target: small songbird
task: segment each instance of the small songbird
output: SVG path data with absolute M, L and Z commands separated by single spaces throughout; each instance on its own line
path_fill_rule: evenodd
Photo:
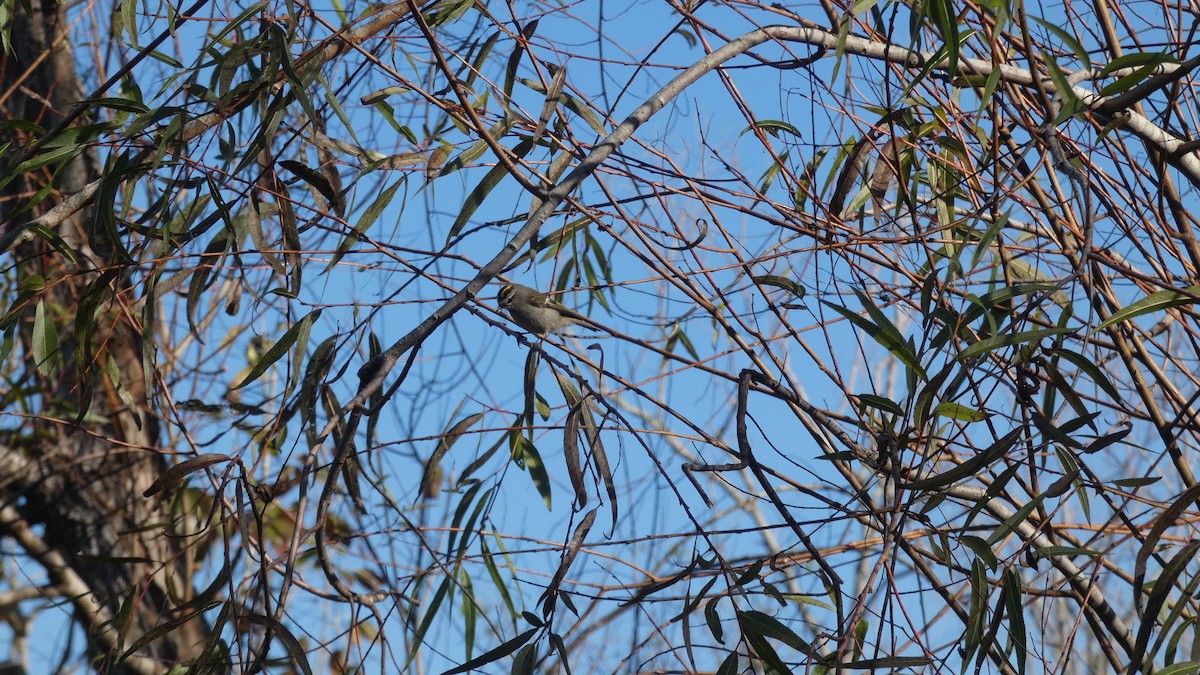
M 576 324 L 595 331 L 595 322 L 553 300 L 547 295 L 536 290 L 519 284 L 508 284 L 500 289 L 497 297 L 500 307 L 504 309 L 516 324 L 526 330 L 539 335 L 560 332 Z

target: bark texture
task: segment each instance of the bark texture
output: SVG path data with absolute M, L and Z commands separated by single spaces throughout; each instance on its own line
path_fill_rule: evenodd
M 0 498 L 21 520 L 6 519 L 0 529 L 47 568 L 47 575 L 61 593 L 67 594 L 66 576 L 83 582 L 89 597 L 72 597 L 77 619 L 86 632 L 92 665 L 105 672 L 163 672 L 200 656 L 210 635 L 194 604 L 186 537 L 175 537 L 172 514 L 162 496 L 147 499 L 141 494 L 168 464 L 143 366 L 144 327 L 132 293 L 134 261 L 108 227 L 97 226 L 94 209 L 89 206 L 64 223 L 56 233 L 75 254 L 73 261 L 43 237 L 36 237 L 7 252 L 10 280 L 45 278 L 46 288 L 25 295 L 6 320 L 18 337 L 14 352 L 24 359 L 6 407 L 29 411 L 28 423 L 16 430 L 10 422 L 0 453 L 0 465 L 10 470 L 0 484 Z M 9 167 L 34 154 L 41 132 L 58 126 L 84 96 L 66 34 L 65 4 L 35 1 L 29 15 L 18 6 L 12 30 L 14 53 L 0 55 L 0 144 L 10 144 L 1 161 Z M 96 152 L 87 150 L 64 165 L 52 164 L 16 177 L 0 194 L 0 224 L 8 229 L 39 215 L 102 174 Z M 54 367 L 38 368 L 31 343 L 33 320 L 38 303 L 56 327 L 59 345 Z M 136 649 L 135 658 L 124 661 L 119 658 L 151 631 L 164 633 Z M 34 556 L 28 537 L 40 538 L 47 550 Z M 40 130 L 8 123 L 15 121 L 37 124 Z M 82 117 L 71 125 L 90 123 Z

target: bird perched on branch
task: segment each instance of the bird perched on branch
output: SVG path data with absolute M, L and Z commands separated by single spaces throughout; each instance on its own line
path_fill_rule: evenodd
M 500 289 L 497 297 L 500 307 L 505 310 L 516 324 L 526 330 L 539 335 L 560 332 L 574 325 L 578 325 L 591 330 L 596 330 L 596 324 L 586 317 L 555 301 L 549 296 L 534 289 L 518 284 L 508 284 Z

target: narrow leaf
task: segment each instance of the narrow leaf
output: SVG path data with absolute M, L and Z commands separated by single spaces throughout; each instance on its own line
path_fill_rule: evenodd
M 899 360 L 907 366 L 923 380 L 927 380 L 928 376 L 917 356 L 908 343 L 901 338 L 889 321 L 890 330 L 873 323 L 850 309 L 821 300 L 821 302 L 840 314 L 853 324 L 861 329 Z
M 537 634 L 540 628 L 532 628 L 509 640 L 495 648 L 455 668 L 446 671 L 441 675 L 455 675 L 468 672 L 494 662 L 512 653 L 524 645 Z
M 951 484 L 963 478 L 977 474 L 994 461 L 1005 454 L 1021 437 L 1025 430 L 1023 427 L 1018 427 L 994 443 L 991 447 L 949 470 L 931 477 L 914 481 L 905 485 L 905 489 L 916 490 L 924 490 L 940 488 Z
M 988 413 L 971 408 L 955 402 L 941 402 L 934 409 L 934 414 L 949 418 L 967 422 L 976 422 L 984 420 L 989 417 Z
M 751 277 L 755 283 L 762 285 L 768 285 L 783 289 L 791 293 L 797 298 L 803 298 L 806 293 L 806 288 L 786 277 L 775 275 L 760 275 Z
M 776 618 L 762 612 L 754 610 L 750 610 L 740 614 L 739 620 L 744 633 L 775 639 L 813 659 L 824 662 L 825 658 L 814 649 L 811 644 L 802 638 Z
M 509 174 L 507 167 L 502 163 L 498 163 L 489 170 L 475 187 L 465 198 L 461 209 L 445 238 L 448 245 L 459 234 L 488 196 Z M 512 153 L 518 158 L 523 158 L 534 146 L 532 140 L 524 140 L 515 147 Z
M 216 453 L 206 453 L 186 460 L 167 469 L 143 492 L 143 497 L 150 497 L 164 489 L 173 486 L 192 473 L 222 462 L 226 462 L 231 459 L 228 455 Z
M 304 675 L 312 675 L 313 671 L 307 659 L 307 653 L 303 646 L 285 625 L 274 618 L 262 615 L 248 615 L 241 618 L 245 621 L 265 626 L 278 637 L 283 644 L 294 665 L 298 667 Z
M 40 300 L 36 306 L 32 338 L 32 352 L 38 372 L 45 376 L 51 376 L 55 371 L 60 358 L 56 328 L 52 320 L 48 317 L 45 302 Z
M 523 435 L 516 432 L 515 437 L 516 448 L 514 454 L 519 457 L 519 463 L 528 471 L 536 489 L 543 499 L 548 510 L 552 510 L 552 494 L 550 480 L 541 456 L 533 442 Z
M 1039 507 L 1044 500 L 1044 495 L 1038 495 L 1023 506 L 1015 513 L 1003 522 L 999 528 L 989 536 L 987 540 L 989 544 L 995 544 L 1005 537 L 1011 532 L 1015 532 L 1020 524 L 1026 520 L 1033 511 Z
M 234 390 L 242 388 L 249 384 L 258 378 L 272 365 L 287 353 L 294 343 L 295 345 L 301 336 L 306 336 L 314 320 L 320 316 L 322 310 L 317 308 L 287 330 L 276 343 L 271 346 L 253 366 L 243 381 L 233 387 Z
M 1200 286 L 1189 286 L 1181 291 L 1171 290 L 1158 291 L 1115 312 L 1099 325 L 1096 330 L 1103 330 L 1114 325 L 1148 313 L 1159 311 L 1196 303 L 1196 297 L 1200 292 Z
M 1004 347 L 1040 341 L 1045 338 L 1061 334 L 1075 332 L 1076 328 L 1068 327 L 1043 329 L 998 335 L 981 340 L 965 348 L 956 358 L 961 361 L 984 355 Z

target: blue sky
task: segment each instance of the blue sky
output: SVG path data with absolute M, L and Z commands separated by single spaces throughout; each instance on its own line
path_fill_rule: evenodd
M 907 388 L 898 363 L 843 323 L 823 335 L 814 326 L 836 315 L 819 300 L 861 310 L 852 290 L 876 294 L 883 283 L 823 252 L 816 241 L 780 227 L 781 207 L 793 204 L 783 180 L 775 179 L 754 202 L 748 188 L 765 185 L 770 159 L 715 72 L 703 78 L 642 127 L 575 197 L 601 214 L 587 229 L 610 265 L 612 279 L 600 279 L 606 307 L 583 291 L 563 299 L 619 332 L 665 347 L 675 320 L 705 365 L 733 374 L 751 364 L 745 353 L 778 357 L 798 394 L 819 407 L 854 417 L 845 392 L 905 398 Z M 205 342 L 193 342 L 182 355 L 197 367 L 194 380 L 182 367 L 173 397 L 223 405 L 244 367 L 254 335 L 270 344 L 307 313 L 320 308 L 308 352 L 329 335 L 340 335 L 333 369 L 347 372 L 333 389 L 342 404 L 352 396 L 370 333 L 386 346 L 407 332 L 471 277 L 519 229 L 531 199 L 510 177 L 492 191 L 448 256 L 438 257 L 468 194 L 494 164 L 486 152 L 472 166 L 428 182 L 422 170 L 376 171 L 357 180 L 344 223 L 299 208 L 305 247 L 303 289 L 292 299 L 269 261 L 248 252 L 242 256 L 244 288 L 213 286 L 211 295 L 242 293 L 233 314 L 213 313 Z M 721 473 L 735 488 L 702 478 L 717 506 L 708 509 L 679 469 L 684 461 L 728 462 L 732 459 L 670 415 L 675 411 L 732 445 L 735 383 L 695 367 L 682 367 L 631 341 L 606 338 L 548 341 L 547 354 L 578 369 L 626 419 L 607 418 L 604 437 L 618 488 L 619 520 L 614 526 L 605 503 L 569 578 L 580 595 L 610 594 L 594 611 L 613 611 L 627 595 L 610 587 L 675 573 L 698 556 L 722 555 L 731 566 L 803 549 L 759 499 L 745 499 L 745 480 Z M 450 534 L 435 527 L 452 519 L 470 486 L 453 484 L 501 435 L 523 406 L 526 345 L 462 310 L 421 348 L 411 376 L 377 417 L 377 444 L 359 447 L 383 495 L 363 484 L 370 513 L 359 518 L 343 503 L 339 513 L 360 536 L 338 561 L 382 576 L 428 603 L 441 577 L 412 584 L 429 555 L 420 555 L 407 523 L 424 524 L 437 551 Z M 677 18 L 665 3 L 581 4 L 542 19 L 532 44 L 542 62 L 566 67 L 568 90 L 619 121 L 703 51 L 679 34 L 667 35 Z M 829 57 L 806 69 L 782 71 L 740 56 L 725 73 L 758 120 L 780 120 L 795 130 L 771 134 L 772 147 L 796 173 L 824 150 L 816 181 L 824 186 L 840 144 L 878 119 L 880 103 L 904 85 L 868 60 Z M 479 528 L 489 531 L 489 550 L 508 549 L 498 572 L 522 582 L 518 608 L 531 610 L 580 514 L 572 513 L 560 431 L 567 407 L 545 362 L 536 384 L 552 413 L 533 437 L 553 484 L 553 508 L 547 510 L 528 473 L 508 461 L 504 446 L 476 474 L 493 497 Z M 435 148 L 430 125 L 446 122 L 409 91 L 387 98 L 417 145 L 360 98 L 403 83 L 387 69 L 449 99 L 409 58 L 423 43 L 412 27 L 400 26 L 395 40 L 371 43 L 380 62 L 363 72 L 349 58 L 323 71 L 323 88 L 339 98 L 346 119 L 326 118 L 328 134 L 387 155 Z M 296 417 L 276 455 L 253 432 L 272 423 L 288 373 L 281 366 L 235 396 L 266 410 L 262 415 L 190 418 L 207 450 L 238 455 L 262 482 L 273 482 L 311 449 Z M 801 423 L 781 403 L 754 395 L 752 442 L 761 460 L 802 486 L 856 509 L 852 494 Z M 681 656 L 657 652 L 651 625 L 679 645 L 681 625 L 665 621 L 685 603 L 677 599 L 619 616 L 610 629 L 620 640 L 647 639 L 638 663 L 610 663 L 601 649 L 587 644 L 575 672 L 679 666 Z M 863 537 L 841 511 L 792 487 L 783 488 L 793 513 L 820 547 L 847 546 L 829 558 L 846 578 L 862 578 L 872 560 L 853 544 Z M 782 609 L 764 593 L 745 605 L 778 614 L 808 640 L 810 626 L 830 625 L 821 581 L 810 564 L 763 573 L 792 602 Z M 464 572 L 498 635 L 480 625 L 474 656 L 525 628 L 508 617 L 474 542 Z M 299 595 L 287 616 L 297 633 L 342 647 L 350 610 Z M 450 424 L 478 412 L 485 418 L 453 446 L 444 463 L 448 482 L 440 498 L 415 506 L 422 465 Z M 461 614 L 449 613 L 421 651 L 424 667 L 437 672 L 464 659 Z M 544 290 L 553 287 L 570 255 L 596 256 L 580 235 L 556 257 L 517 266 L 507 277 Z M 335 247 L 381 192 L 407 177 L 366 235 L 337 265 L 326 269 Z M 738 330 L 725 330 L 660 272 L 673 268 L 723 314 L 749 320 Z M 732 4 L 702 7 L 700 16 L 730 37 L 754 27 Z M 388 654 L 357 644 L 371 664 L 400 657 L 410 630 L 395 616 L 387 622 Z M 213 66 L 196 55 L 202 23 L 188 23 L 173 44 L 175 58 L 208 71 Z M 777 290 L 766 296 L 748 282 L 747 274 L 787 276 L 808 290 L 803 300 Z M 877 640 L 881 649 L 920 654 L 903 637 L 912 628 L 897 619 L 895 632 Z M 544 96 L 518 83 L 514 104 L 536 121 Z M 162 315 L 166 331 L 181 337 L 187 330 L 185 297 Z M 576 141 L 585 149 L 599 138 L 578 115 L 562 112 Z M 878 246 L 871 255 L 920 261 L 921 246 Z M 808 48 L 770 45 L 755 52 L 777 61 L 808 56 Z M 148 99 L 162 85 L 176 104 L 178 83 L 147 74 L 141 85 Z M 904 334 L 924 339 L 911 310 L 888 311 Z M 639 393 L 579 366 L 583 358 L 599 360 Z M 475 139 L 451 130 L 443 135 L 453 159 Z M 725 207 L 684 192 L 691 181 L 732 202 Z M 280 144 L 276 156 L 318 162 L 317 152 Z M 512 326 L 494 311 L 495 283 L 476 306 L 485 316 Z M 555 626 L 568 637 L 583 625 L 560 607 Z M 896 594 L 929 592 L 908 578 L 887 580 Z M 446 34 L 470 34 L 477 14 L 439 28 Z M 254 167 L 229 179 L 226 190 L 246 189 Z M 542 236 L 580 217 L 568 212 L 546 223 Z M 62 643 L 58 637 L 36 648 L 52 663 Z M 772 341 L 738 351 L 755 328 Z M 701 649 L 696 662 L 713 669 L 722 655 Z M 544 168 L 555 155 L 540 147 L 528 156 Z M 493 91 L 485 105 L 489 123 L 500 113 Z M 342 154 L 341 177 L 351 183 L 355 166 Z M 845 390 L 812 363 L 838 369 Z M 304 580 L 323 585 L 318 569 L 301 567 Z M 691 629 L 711 641 L 698 610 Z M 936 638 L 952 643 L 961 628 L 957 623 Z M 248 586 L 253 568 L 243 559 L 237 571 Z M 705 238 L 690 249 L 677 244 L 701 233 Z M 725 622 L 732 620 L 728 597 L 719 604 Z M 240 125 L 235 136 L 244 144 L 253 129 Z M 495 52 L 504 56 L 514 43 L 501 38 Z M 327 7 L 320 16 L 337 26 L 337 13 Z M 525 58 L 518 76 L 537 77 Z M 798 333 L 779 328 L 777 310 Z M 492 65 L 485 73 L 496 82 L 504 71 Z M 252 74 L 242 67 L 229 85 Z M 507 672 L 505 661 L 486 672 Z M 645 261 L 657 249 L 664 261 Z M 587 508 L 597 506 L 599 484 Z

